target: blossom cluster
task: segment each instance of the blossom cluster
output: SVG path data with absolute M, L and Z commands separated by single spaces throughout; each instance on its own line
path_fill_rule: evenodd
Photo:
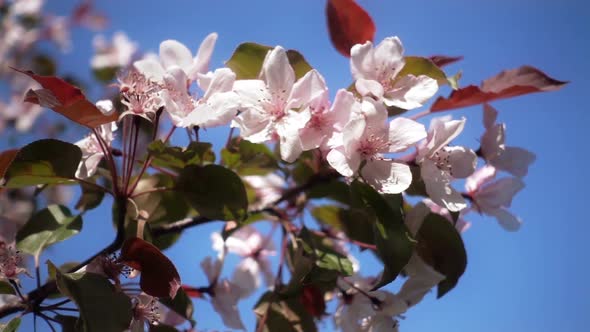
M 123 108 L 118 121 L 125 121 L 126 116 L 137 116 L 156 123 L 164 111 L 174 127 L 196 130 L 227 125 L 238 129 L 241 139 L 254 143 L 275 143 L 284 162 L 293 164 L 304 152 L 313 150 L 347 181 L 362 181 L 382 194 L 401 194 L 418 182 L 423 183 L 426 198 L 414 206 L 404 222 L 414 237 L 425 217 L 430 211 L 445 216 L 461 233 L 471 225 L 464 217 L 472 211 L 496 218 L 501 226 L 510 231 L 520 228 L 521 220 L 508 211 L 514 195 L 524 187 L 523 179 L 536 156 L 527 150 L 505 145 L 505 124 L 497 122 L 497 111 L 489 104 L 484 105 L 484 132 L 478 149 L 452 144 L 465 128 L 466 119 L 447 116 L 433 118 L 428 129 L 416 117 L 389 116 L 390 109 L 412 110 L 422 107 L 438 92 L 439 81 L 426 75 L 400 74 L 405 65 L 403 45 L 398 37 L 388 37 L 375 46 L 371 41 L 351 48 L 350 68 L 354 82 L 354 88 L 337 90 L 332 101 L 322 74 L 313 69 L 298 78 L 283 47 L 278 46 L 268 51 L 257 79 L 241 79 L 229 68 L 208 69 L 217 35 L 213 32 L 204 39 L 195 56 L 183 43 L 173 40 L 162 41 L 158 55 L 149 55 L 130 64 L 135 47 L 121 35 L 115 36 L 113 44 L 107 48 L 103 39 L 97 41 L 97 54 L 92 62 L 94 67 L 130 67 L 119 80 Z M 260 287 L 263 275 L 266 287 L 274 287 L 274 277 L 267 257 L 276 253 L 270 237 L 265 237 L 252 227 L 244 226 L 224 241 L 219 234 L 213 234 L 213 246 L 218 253 L 217 258 L 207 258 L 200 264 L 211 285 L 205 291 L 227 327 L 246 330 L 237 308 L 238 302 Z M 384 290 L 372 291 L 376 278 L 361 277 L 356 266 L 354 276 L 339 279 L 337 288 L 325 296 L 339 302 L 334 318 L 335 325 L 344 331 L 397 331 L 397 319 L 445 278 L 415 252 L 404 269 L 407 279 L 397 294 Z M 83 179 L 93 176 L 105 152 L 101 144 L 111 145 L 117 125 L 113 122 L 102 126 L 92 135 L 77 143 L 84 154 L 76 176 Z M 278 201 L 288 185 L 276 172 L 265 175 L 251 175 L 242 177 L 257 193 L 256 209 L 263 209 Z M 230 279 L 222 279 L 220 273 L 227 252 L 237 254 L 243 258 Z M 96 106 L 105 114 L 113 113 L 113 103 L 101 100 Z M 465 191 L 458 190 L 453 183 L 465 178 Z M 499 172 L 506 172 L 511 176 L 495 179 Z M 341 252 L 354 260 L 343 246 Z M 478 157 L 486 164 L 478 168 Z

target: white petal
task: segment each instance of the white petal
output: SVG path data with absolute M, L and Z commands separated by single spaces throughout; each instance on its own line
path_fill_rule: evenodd
M 405 164 L 390 161 L 378 160 L 368 160 L 361 172 L 363 179 L 377 190 L 383 193 L 394 194 L 401 193 L 409 187 L 412 181 L 412 175 L 409 166 Z
M 482 209 L 502 207 L 509 207 L 514 196 L 526 186 L 520 178 L 514 177 L 507 177 L 486 185 L 477 192 L 475 194 L 474 198 Z
M 159 52 L 160 60 L 164 68 L 168 68 L 172 66 L 177 66 L 181 68 L 186 72 L 190 69 L 193 60 L 191 51 L 183 44 L 175 40 L 165 40 L 160 44 L 160 48 Z
M 484 158 L 489 161 L 497 157 L 504 152 L 505 148 L 504 142 L 505 142 L 505 124 L 496 124 L 488 127 L 482 136 L 480 144 L 481 146 L 481 151 Z
M 427 137 L 427 133 L 424 126 L 420 123 L 403 117 L 396 117 L 389 123 L 389 140 L 390 144 L 389 152 L 400 152 L 405 150 L 419 142 L 421 140 Z
M 436 118 L 432 120 L 431 125 L 430 131 L 431 131 L 428 142 L 426 146 L 427 150 L 426 157 L 430 158 L 438 151 L 447 145 L 456 137 L 460 134 L 464 127 L 466 121 L 465 117 L 460 120 L 452 120 L 444 121 L 446 120 L 436 121 L 439 119 Z
M 96 102 L 96 105 L 99 110 L 105 115 L 111 115 L 115 110 L 113 104 L 111 100 L 106 99 L 104 100 L 100 100 Z
M 508 172 L 518 177 L 523 177 L 527 175 L 529 166 L 536 160 L 535 154 L 525 149 L 518 147 L 505 147 L 504 151 L 497 157 L 489 162 L 497 168 Z
M 465 186 L 468 193 L 474 192 L 480 188 L 484 184 L 489 182 L 495 178 L 496 174 L 496 170 L 493 166 L 487 165 L 476 171 L 470 176 L 466 179 Z
M 203 74 L 207 72 L 212 54 L 216 41 L 218 37 L 217 33 L 211 33 L 201 43 L 196 55 L 194 59 L 191 67 L 188 73 L 189 78 L 193 81 L 197 79 L 197 74 Z
M 276 132 L 279 136 L 280 140 L 280 151 L 282 159 L 288 162 L 292 162 L 296 160 L 303 150 L 302 149 L 301 142 L 299 138 L 299 130 L 304 127 L 311 117 L 309 111 L 298 112 L 290 111 L 276 124 Z
M 362 78 L 367 79 L 377 79 L 376 72 L 374 69 L 375 67 L 373 56 L 373 45 L 371 41 L 368 41 L 363 44 L 358 44 L 354 45 L 351 49 L 351 53 L 350 64 L 352 75 L 355 80 Z
M 496 218 L 498 222 L 505 230 L 510 231 L 517 231 L 520 227 L 522 222 L 520 219 L 504 209 L 498 208 L 499 209 L 489 210 L 485 211 L 485 213 Z
M 415 236 L 419 230 L 426 216 L 432 211 L 425 203 L 421 202 L 415 205 L 406 215 L 405 219 L 405 223 L 412 236 Z
M 383 99 L 384 103 L 388 106 L 393 106 L 408 110 L 414 109 L 423 106 L 425 102 L 429 100 L 438 90 L 438 86 L 437 81 L 425 75 L 421 75 L 417 77 L 412 75 L 408 75 L 397 80 L 392 89 L 385 91 Z
M 449 171 L 452 177 L 457 178 L 465 178 L 472 174 L 475 170 L 477 163 L 477 156 L 474 151 L 468 148 L 461 146 L 449 146 L 444 149 L 444 152 L 448 153 L 448 162 L 450 166 Z
M 445 207 L 450 211 L 459 211 L 465 208 L 467 205 L 463 197 L 451 186 L 450 181 L 446 173 L 437 168 L 433 162 L 427 159 L 421 165 L 421 175 L 424 181 L 427 193 L 432 201 L 441 206 Z
M 328 98 L 328 90 L 324 78 L 315 70 L 311 70 L 296 82 L 294 83 L 289 102 L 288 108 L 298 108 L 308 104 L 312 101 L 317 99 Z
M 398 294 L 402 298 L 408 303 L 408 306 L 413 306 L 421 301 L 424 296 L 435 286 L 440 282 L 446 278 L 444 275 L 438 272 L 432 267 L 424 262 L 415 252 L 411 257 L 408 263 L 404 269 L 409 277 L 404 283 Z
M 361 112 L 365 119 L 366 123 L 366 127 L 373 133 L 377 133 L 381 134 L 382 131 L 387 131 L 387 126 L 386 122 L 388 116 L 387 111 L 383 104 L 374 100 L 370 98 L 364 98 L 361 104 Z
M 246 108 L 256 107 L 261 109 L 260 104 L 262 100 L 266 100 L 271 98 L 270 94 L 266 87 L 266 84 L 261 80 L 238 80 L 234 82 L 233 90 L 239 95 L 242 100 L 242 105 Z
M 205 95 L 204 94 L 203 99 L 208 99 L 212 95 L 219 92 L 227 92 L 232 90 L 236 77 L 236 75 L 231 69 L 227 68 L 221 68 L 216 70 L 215 70 L 208 85 Z
M 352 93 L 344 89 L 337 90 L 337 92 L 330 110 L 330 118 L 333 123 L 334 128 L 342 130 L 348 121 L 351 113 L 355 111 L 355 109 L 360 110 L 360 105 Z
M 158 60 L 151 58 L 140 60 L 134 62 L 133 66 L 141 73 L 147 78 L 158 82 L 162 82 L 165 74 L 165 70 L 164 69 Z
M 331 166 L 333 168 L 341 174 L 346 177 L 352 177 L 357 170 L 360 165 L 360 158 L 354 159 L 358 162 L 351 161 L 346 157 L 342 148 L 338 148 L 336 149 L 332 149 L 328 154 L 326 158 L 328 162 Z
M 343 129 L 343 151 L 349 158 L 355 155 L 358 155 L 358 148 L 361 140 L 364 134 L 366 126 L 366 121 L 364 117 L 359 115 L 353 115 L 353 116 Z
M 240 107 L 240 101 L 239 97 L 235 92 L 229 92 L 213 94 L 208 100 L 196 106 L 194 110 L 185 117 L 178 125 L 180 127 L 186 127 L 199 126 L 205 128 L 209 128 L 218 126 L 227 125 L 236 115 Z
M 355 88 L 361 96 L 366 96 L 373 97 L 379 100 L 384 97 L 384 89 L 382 85 L 378 82 L 374 80 L 369 80 L 361 78 L 355 82 Z
M 308 127 L 302 129 L 299 134 L 300 136 L 301 146 L 304 151 L 315 149 L 320 147 L 328 135 L 328 131 L 327 128 L 322 128 Z
M 261 283 L 260 277 L 259 275 L 260 271 L 258 263 L 254 259 L 250 257 L 246 257 L 237 265 L 232 276 L 231 282 L 235 285 L 240 289 L 239 298 L 245 298 L 249 296 L 259 288 Z
M 495 123 L 497 119 L 498 111 L 489 104 L 488 103 L 484 103 L 483 108 L 483 120 L 484 128 L 488 129 L 492 127 Z
M 386 38 L 375 47 L 374 54 L 374 60 L 378 69 L 377 76 L 382 77 L 393 79 L 404 66 L 405 63 L 403 57 L 404 50 L 401 42 L 399 38 L 396 36 Z
M 103 153 L 96 153 L 83 157 L 80 163 L 76 172 L 76 177 L 82 179 L 86 179 L 93 176 L 95 174 L 99 164 L 103 157 Z
M 166 72 L 164 75 L 164 82 L 168 88 L 181 93 L 186 93 L 187 89 L 187 85 L 188 79 L 185 73 L 181 67 L 173 65 L 167 68 Z
M 295 74 L 290 64 L 285 50 L 282 47 L 278 46 L 271 50 L 264 61 L 262 68 L 262 78 L 265 82 L 269 90 L 273 96 L 273 101 L 277 98 L 283 98 L 285 102 L 290 94 L 295 81 Z

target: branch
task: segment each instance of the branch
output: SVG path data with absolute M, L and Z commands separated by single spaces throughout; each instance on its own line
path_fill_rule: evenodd
M 338 178 L 341 176 L 336 172 L 329 172 L 331 173 L 317 174 L 312 175 L 307 182 L 301 185 L 289 189 L 284 192 L 282 196 L 273 203 L 267 208 L 262 210 L 250 211 L 250 213 L 263 212 L 272 212 L 277 205 L 285 201 L 291 200 L 303 192 L 316 186 Z M 200 216 L 183 219 L 169 224 L 159 225 L 152 228 L 152 235 L 156 237 L 172 233 L 180 232 L 186 229 L 205 223 L 210 222 L 215 220 Z
M 31 291 L 27 294 L 23 296 L 23 302 L 5 305 L 0 307 L 0 319 L 12 314 L 23 311 L 25 314 L 32 311 L 36 312 L 42 302 L 51 294 L 57 292 L 57 285 L 55 281 L 49 281 L 43 285 Z M 117 207 L 117 233 L 115 238 L 112 243 L 100 251 L 68 271 L 70 273 L 74 272 L 87 265 L 95 258 L 104 254 L 110 254 L 119 249 L 125 240 L 125 220 L 127 205 L 127 199 L 124 197 L 118 197 L 116 201 Z

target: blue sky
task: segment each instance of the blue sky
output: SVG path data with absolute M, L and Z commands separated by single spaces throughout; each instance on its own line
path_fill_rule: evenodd
M 473 226 L 464 236 L 469 258 L 468 267 L 457 288 L 440 300 L 435 300 L 433 293 L 406 314 L 400 329 L 407 332 L 420 331 L 586 331 L 585 317 L 590 306 L 590 286 L 586 277 L 590 271 L 585 258 L 590 230 L 586 210 L 587 166 L 590 162 L 587 125 L 590 119 L 584 96 L 590 86 L 590 71 L 587 62 L 590 57 L 590 6 L 587 1 L 509 0 L 483 1 L 457 0 L 359 1 L 373 17 L 377 27 L 376 41 L 395 35 L 400 36 L 408 55 L 464 55 L 464 60 L 447 68 L 449 72 L 463 71 L 462 85 L 476 83 L 503 70 L 530 63 L 558 79 L 572 81 L 569 85 L 557 92 L 530 95 L 493 103 L 500 112 L 499 120 L 507 123 L 508 145 L 525 147 L 538 155 L 525 181 L 527 186 L 514 200 L 512 210 L 525 221 L 518 233 L 507 233 L 492 219 L 470 215 Z M 194 50 L 209 32 L 218 31 L 219 37 L 212 63 L 213 68 L 221 66 L 240 42 L 251 41 L 297 49 L 323 74 L 332 92 L 349 85 L 351 79 L 347 60 L 333 49 L 328 38 L 324 15 L 325 1 L 179 1 L 122 1 L 105 0 L 96 2 L 111 20 L 106 36 L 122 29 L 146 51 L 157 51 L 159 43 L 166 39 L 177 39 Z M 202 286 L 206 282 L 198 266 L 204 252 L 211 255 L 209 234 L 221 227 L 221 223 L 190 229 L 168 253 L 178 265 L 184 282 Z M 87 214 L 83 234 L 51 249 L 46 256 L 58 263 L 84 258 L 102 246 L 96 239 L 111 239 L 112 233 L 106 208 Z M 73 33 L 74 50 L 58 60 L 64 72 L 74 72 L 90 81 L 89 68 L 92 34 L 86 30 Z M 468 125 L 458 142 L 475 148 L 482 131 L 480 106 L 452 112 L 454 116 L 467 116 Z M 209 303 L 197 302 L 195 316 L 201 329 L 221 328 L 220 321 L 211 311 Z M 75 1 L 49 1 L 48 9 L 59 14 L 65 14 Z M 255 321 L 249 311 L 256 299 L 252 298 L 239 306 L 250 331 Z M 361 263 L 370 272 L 378 270 L 372 259 Z M 321 325 L 324 331 L 332 331 L 332 323 Z M 443 88 L 440 93 L 447 95 L 449 89 Z M 219 139 L 213 132 L 209 139 Z

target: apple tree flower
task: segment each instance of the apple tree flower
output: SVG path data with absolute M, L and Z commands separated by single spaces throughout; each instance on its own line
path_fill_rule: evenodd
M 384 193 L 399 193 L 408 188 L 412 180 L 411 172 L 408 164 L 388 158 L 384 154 L 402 152 L 413 146 L 426 137 L 426 132 L 423 125 L 403 117 L 397 117 L 387 124 L 387 112 L 383 105 L 366 97 L 361 103 L 361 112 L 351 114 L 351 118 L 342 131 L 342 144 L 328 152 L 327 159 L 329 164 L 343 176 L 350 177 L 358 175 L 377 190 Z
M 75 174 L 77 178 L 84 179 L 88 178 L 94 175 L 100 162 L 104 156 L 104 152 L 96 136 L 92 133 L 87 136 L 83 139 L 75 143 L 82 151 L 82 159 Z M 115 121 L 110 123 L 104 124 L 97 128 L 96 131 L 109 148 L 114 138 L 114 133 L 117 129 L 117 125 Z M 108 114 L 114 111 L 112 103 L 107 100 L 97 102 L 97 106 L 103 113 Z
M 131 41 L 124 32 L 117 32 L 113 35 L 111 44 L 108 42 L 103 35 L 96 36 L 93 40 L 93 46 L 95 50 L 95 54 L 91 59 L 91 66 L 93 69 L 112 68 L 126 68 L 131 62 L 133 56 L 137 50 L 137 44 Z
M 270 173 L 266 175 L 253 175 L 243 176 L 243 180 L 252 188 L 253 188 L 256 194 L 256 203 L 249 205 L 253 209 L 261 209 L 270 205 L 277 201 L 281 197 L 286 185 L 285 180 L 280 176 L 274 173 Z
M 312 69 L 296 82 L 294 71 L 290 64 L 285 50 L 278 45 L 268 53 L 263 63 L 260 75 L 262 79 L 252 80 L 237 80 L 233 87 L 240 97 L 242 105 L 240 114 L 234 119 L 232 126 L 240 129 L 240 133 L 243 138 L 254 143 L 261 143 L 278 139 L 282 159 L 288 162 L 292 162 L 303 152 L 298 131 L 305 127 L 310 118 L 310 112 L 298 112 L 294 110 L 306 107 L 310 99 L 325 90 L 317 84 L 319 74 Z
M 421 167 L 421 175 L 426 187 L 426 191 L 433 202 L 453 212 L 459 211 L 467 206 L 465 201 L 459 192 L 456 191 L 451 185 L 451 181 L 456 178 L 465 178 L 473 173 L 476 167 L 477 159 L 475 152 L 468 148 L 460 146 L 449 146 L 448 144 L 461 133 L 467 119 L 455 120 L 445 117 L 432 119 L 428 135 L 427 140 L 419 146 L 416 161 Z
M 525 184 L 519 177 L 508 177 L 495 180 L 496 170 L 493 166 L 487 165 L 476 171 L 473 175 L 466 179 L 465 187 L 468 195 L 472 201 L 472 209 L 482 214 L 495 217 L 501 226 L 508 231 L 515 231 L 519 229 L 521 224 L 521 220 L 506 209 L 510 207 L 514 195 L 524 188 Z
M 393 106 L 408 110 L 420 107 L 438 91 L 437 81 L 425 75 L 409 75 L 402 77 L 397 77 L 405 64 L 403 57 L 404 50 L 399 37 L 387 37 L 374 48 L 371 41 L 361 44 L 354 45 L 351 50 L 350 66 L 355 83 L 356 90 L 363 96 L 372 96 L 389 106 Z
M 519 147 L 505 146 L 505 132 L 506 128 L 504 123 L 496 123 L 498 111 L 488 104 L 484 104 L 484 123 L 485 131 L 481 137 L 481 154 L 486 161 L 497 169 L 508 172 L 517 177 L 524 177 L 528 172 L 528 167 L 535 161 L 536 157 L 533 153 L 525 149 Z
M 203 40 L 195 57 L 193 58 L 192 52 L 183 44 L 175 40 L 168 40 L 161 42 L 159 50 L 159 59 L 150 57 L 134 62 L 134 67 L 148 78 L 158 82 L 163 82 L 167 70 L 174 66 L 179 67 L 190 81 L 195 81 L 202 75 L 207 73 L 210 60 L 217 38 L 217 33 L 211 33 Z

